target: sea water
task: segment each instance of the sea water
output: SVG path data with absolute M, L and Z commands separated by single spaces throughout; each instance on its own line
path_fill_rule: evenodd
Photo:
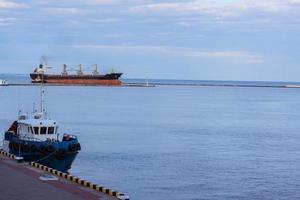
M 136 87 L 46 87 L 46 98 L 45 103 L 50 116 L 59 122 L 60 133 L 68 133 L 77 135 L 82 146 L 81 150 L 72 166 L 71 173 L 93 182 L 125 193 L 134 200 L 187 200 L 210 199 L 296 199 L 300 197 L 300 89 L 266 88 L 201 87 L 185 86 L 160 86 L 148 88 Z M 11 86 L 9 87 L 0 87 L 0 129 L 3 133 L 16 118 L 19 110 L 32 112 L 33 102 L 39 103 L 39 87 L 25 87 Z

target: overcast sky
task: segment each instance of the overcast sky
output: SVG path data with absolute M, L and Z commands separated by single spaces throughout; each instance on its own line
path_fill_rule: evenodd
M 97 62 L 101 67 L 102 72 L 108 72 L 112 67 L 117 71 L 123 72 L 125 78 L 155 78 L 178 79 L 227 80 L 293 81 L 300 81 L 300 0 L 172 0 L 50 0 L 13 1 L 7 0 L 0 0 L 0 73 L 29 73 L 38 64 L 42 55 L 47 55 L 49 64 L 59 73 L 64 63 L 74 66 L 79 63 L 89 66 Z

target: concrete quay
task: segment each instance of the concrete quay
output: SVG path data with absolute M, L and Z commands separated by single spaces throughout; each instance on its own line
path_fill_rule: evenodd
M 30 164 L 23 162 L 17 162 L 12 155 L 4 155 L 1 151 L 0 158 L 0 200 L 18 200 L 22 199 L 39 200 L 41 199 L 46 200 L 114 200 L 129 200 L 129 197 L 124 195 L 116 196 L 105 194 L 105 192 L 100 192 L 95 189 L 104 188 L 91 183 L 55 170 L 35 163 Z M 77 181 L 71 181 L 74 177 Z M 53 175 L 54 171 L 58 176 Z

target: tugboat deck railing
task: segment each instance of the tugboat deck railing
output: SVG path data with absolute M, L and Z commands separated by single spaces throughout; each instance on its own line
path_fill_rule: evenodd
M 38 138 L 34 138 L 26 136 L 19 135 L 19 138 L 20 140 L 24 140 L 34 142 L 58 142 L 58 140 L 52 140 L 54 139 L 48 140 L 42 140 Z

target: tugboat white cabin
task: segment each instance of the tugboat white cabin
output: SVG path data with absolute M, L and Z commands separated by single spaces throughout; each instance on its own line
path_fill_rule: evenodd
M 17 121 L 18 125 L 17 130 L 17 134 L 19 135 L 26 140 L 26 139 L 31 140 L 45 141 L 50 140 L 58 140 L 58 132 L 57 134 L 58 127 L 57 122 L 53 120 L 49 119 L 44 119 L 43 115 L 36 114 L 33 119 L 27 119 L 29 118 L 25 115 L 21 115 L 19 116 L 19 120 Z

